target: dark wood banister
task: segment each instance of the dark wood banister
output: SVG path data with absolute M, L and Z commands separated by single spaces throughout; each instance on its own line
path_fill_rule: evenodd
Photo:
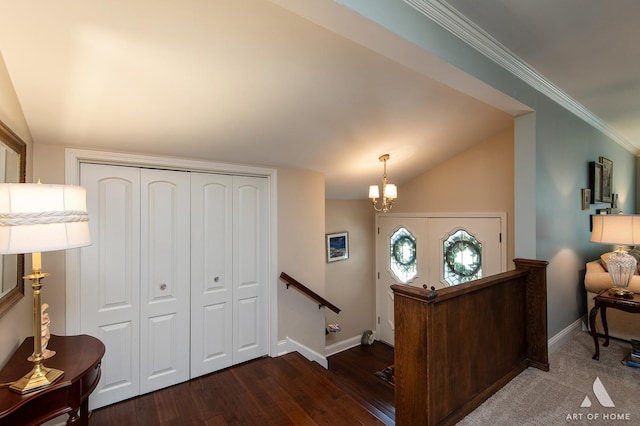
M 281 279 L 286 282 L 287 289 L 291 285 L 293 286 L 313 300 L 319 303 L 319 308 L 325 306 L 337 314 L 339 315 L 340 309 L 325 299 L 308 288 L 304 285 L 288 275 L 286 273 L 282 272 L 280 276 Z

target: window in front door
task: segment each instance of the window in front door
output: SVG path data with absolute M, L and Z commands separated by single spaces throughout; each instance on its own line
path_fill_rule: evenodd
M 472 235 L 462 229 L 458 229 L 443 241 L 444 265 L 444 279 L 451 285 L 455 285 L 481 278 L 482 276 L 482 244 Z
M 390 238 L 390 268 L 392 272 L 401 283 L 407 283 L 417 276 L 416 245 L 416 240 L 410 231 L 401 226 Z

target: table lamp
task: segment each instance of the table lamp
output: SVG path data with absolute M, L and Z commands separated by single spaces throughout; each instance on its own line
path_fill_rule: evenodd
M 634 293 L 628 289 L 629 283 L 636 270 L 637 262 L 635 258 L 624 251 L 622 246 L 636 245 L 640 243 L 640 215 L 594 215 L 591 237 L 590 241 L 605 244 L 617 245 L 618 247 L 614 252 L 607 257 L 606 261 L 608 271 L 612 280 L 613 286 L 608 292 L 612 295 L 627 297 Z
M 10 390 L 23 394 L 45 388 L 54 383 L 62 377 L 63 371 L 44 367 L 43 362 L 41 329 L 42 325 L 41 297 L 42 279 L 49 275 L 41 270 L 41 252 L 63 250 L 90 245 L 90 239 L 86 206 L 86 190 L 77 186 L 19 183 L 0 184 L 0 254 L 17 254 L 32 253 L 32 274 L 22 277 L 32 281 L 33 295 L 33 320 L 34 352 L 30 359 L 34 365 L 32 370 L 10 386 Z

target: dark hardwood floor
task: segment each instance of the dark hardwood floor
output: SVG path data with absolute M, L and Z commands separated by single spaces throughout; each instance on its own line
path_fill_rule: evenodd
M 252 361 L 177 385 L 92 411 L 90 426 L 185 425 L 371 425 L 394 424 L 394 400 L 393 387 L 376 377 L 373 373 L 393 363 L 393 348 L 376 341 L 373 346 L 359 346 L 329 357 L 329 370 L 325 369 L 315 363 L 309 361 L 296 352 L 275 358 L 263 358 Z
M 351 392 L 355 399 L 380 419 L 387 424 L 394 424 L 395 415 L 394 402 L 394 390 L 393 386 L 383 381 L 372 373 L 383 369 L 393 364 L 394 360 L 393 348 L 376 340 L 372 346 L 358 346 L 329 357 L 329 370 L 336 374 L 336 379 Z

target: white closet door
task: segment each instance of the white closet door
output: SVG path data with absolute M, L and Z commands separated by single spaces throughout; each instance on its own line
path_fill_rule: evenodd
M 191 264 L 192 271 L 191 316 L 191 376 L 196 377 L 231 366 L 233 361 L 233 343 L 232 267 L 232 176 L 198 173 L 191 173 L 191 245 L 192 249 Z
M 97 408 L 138 395 L 140 386 L 139 363 L 139 334 L 140 216 L 139 169 L 133 168 L 91 164 L 81 164 L 79 183 L 87 189 L 87 205 L 90 229 L 93 245 L 80 249 L 80 298 L 81 332 L 99 338 L 105 345 L 107 349 L 102 361 L 102 374 L 98 387 L 91 397 L 91 408 Z
M 141 280 L 140 295 L 141 299 L 140 350 L 141 394 L 189 380 L 190 340 L 189 336 L 190 318 L 190 180 L 189 173 L 174 171 L 141 169 Z
M 87 188 L 87 201 L 93 245 L 80 249 L 80 330 L 97 337 L 106 344 L 106 353 L 102 363 L 102 379 L 90 402 L 91 408 L 97 408 L 268 354 L 269 207 L 268 180 L 263 178 L 145 169 L 135 167 L 82 164 L 80 183 Z
M 233 233 L 233 334 L 234 364 L 256 358 L 267 354 L 268 330 L 267 312 L 268 294 L 268 261 L 269 257 L 268 234 L 268 199 L 267 180 L 263 178 L 234 176 L 233 181 L 233 204 L 234 208 Z

